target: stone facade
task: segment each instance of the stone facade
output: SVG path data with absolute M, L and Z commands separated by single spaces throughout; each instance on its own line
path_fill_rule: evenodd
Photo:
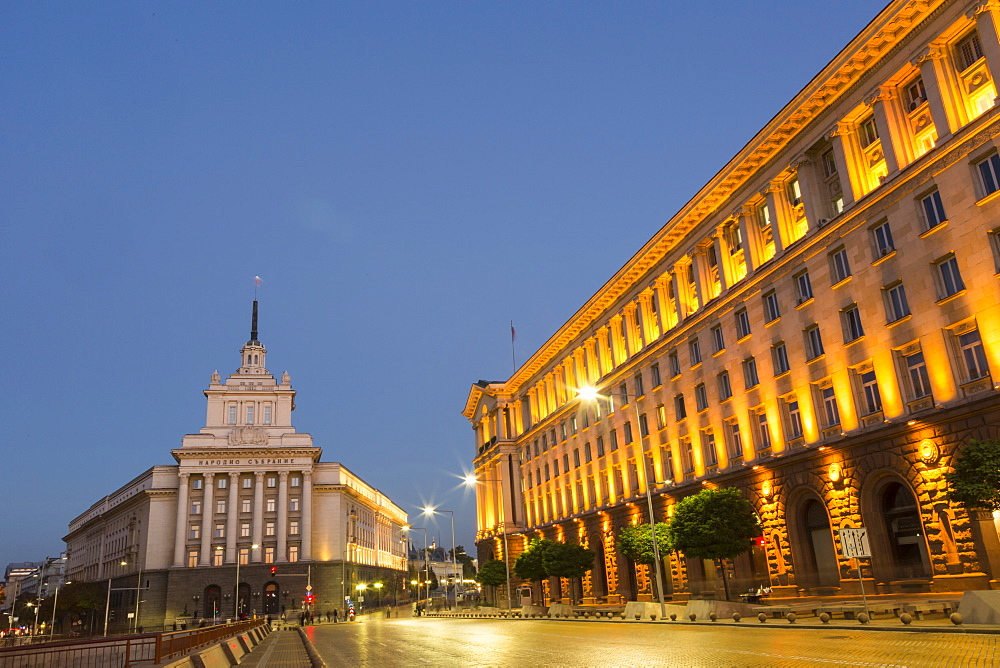
M 513 559 L 534 536 L 578 542 L 598 551 L 595 569 L 583 582 L 581 599 L 639 599 L 652 596 L 649 569 L 626 562 L 614 551 L 614 536 L 623 525 L 647 521 L 646 493 L 653 495 L 655 520 L 668 522 L 675 502 L 707 486 L 737 486 L 754 506 L 765 529 L 750 552 L 728 564 L 705 563 L 672 555 L 664 557 L 665 586 L 676 599 L 768 586 L 782 593 L 857 591 L 859 561 L 842 557 L 841 529 L 866 527 L 873 557 L 859 562 L 868 591 L 955 590 L 992 587 L 1000 577 L 1000 543 L 992 516 L 969 513 L 948 503 L 944 475 L 965 442 L 1000 435 L 1000 155 L 1000 112 L 993 72 L 1000 73 L 1000 4 L 899 1 L 892 2 L 507 380 L 474 383 L 463 412 L 475 428 L 480 559 Z M 548 597 L 563 598 L 567 583 L 551 582 L 545 587 Z M 599 392 L 592 402 L 580 395 L 585 387 Z M 502 554 L 504 532 L 511 554 Z

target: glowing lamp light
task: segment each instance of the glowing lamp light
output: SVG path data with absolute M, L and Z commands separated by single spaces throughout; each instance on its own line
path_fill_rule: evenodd
M 827 473 L 828 477 L 830 481 L 835 483 L 841 480 L 843 472 L 841 466 L 837 463 L 831 463 L 828 468 Z
M 770 480 L 766 480 L 762 483 L 761 492 L 763 497 L 768 498 L 772 497 L 773 489 L 772 484 Z
M 581 400 L 590 402 L 596 400 L 599 394 L 596 388 L 590 386 L 586 386 L 578 389 L 578 396 Z

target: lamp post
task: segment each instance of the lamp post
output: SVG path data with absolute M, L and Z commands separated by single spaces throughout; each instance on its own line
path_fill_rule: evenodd
M 382 582 L 377 582 L 373 584 L 373 585 L 376 590 L 377 594 L 377 607 L 380 608 L 381 606 L 381 591 L 384 585 Z
M 496 479 L 477 478 L 475 475 L 470 475 L 465 478 L 465 483 L 470 486 L 475 485 L 480 482 L 493 482 L 500 483 L 501 487 L 500 492 L 500 527 L 502 532 L 502 536 L 504 549 L 504 564 L 506 573 L 505 596 L 508 611 L 511 611 L 510 582 L 510 576 L 509 555 L 505 517 L 504 502 L 503 481 Z
M 454 524 L 454 511 L 448 510 L 438 510 L 433 507 L 424 507 L 424 515 L 432 515 L 438 513 L 449 513 L 451 517 L 452 549 L 452 578 L 455 578 L 455 574 L 457 570 L 456 546 Z M 456 600 L 453 602 L 457 604 L 457 584 L 456 586 L 455 592 Z M 451 601 L 450 594 L 449 596 L 449 601 Z
M 234 619 L 239 621 L 240 612 L 239 589 L 240 582 L 239 579 L 241 560 L 238 546 L 237 545 L 236 558 L 236 572 L 235 576 L 236 580 L 234 596 Z M 261 547 L 257 544 L 251 544 L 248 553 L 248 561 L 252 560 L 252 551 Z M 222 549 L 222 546 L 218 546 L 218 549 Z
M 427 528 L 415 527 L 410 526 L 408 530 L 419 530 L 424 532 L 424 547 L 423 552 L 425 567 L 425 571 L 427 571 Z M 426 573 L 426 586 L 425 584 L 428 599 L 430 598 L 429 593 L 429 573 Z M 421 581 L 419 578 L 419 571 L 418 574 L 418 588 L 417 592 L 418 602 L 418 606 L 420 601 L 420 593 L 419 584 Z
M 52 615 L 50 627 L 50 631 L 49 635 L 50 639 L 53 637 L 55 620 L 56 620 L 56 611 L 58 600 L 59 591 L 61 586 L 71 584 L 73 583 L 71 581 L 67 581 L 60 584 L 57 584 L 54 595 L 54 599 Z
M 664 619 L 666 615 L 663 589 L 662 564 L 657 540 L 652 498 L 652 488 L 654 483 L 647 472 L 646 489 L 646 496 L 651 537 L 654 552 L 656 581 L 658 598 L 660 606 L 660 620 Z M 631 401 L 635 416 L 639 442 L 639 456 L 642 457 L 642 425 L 638 405 L 638 397 L 627 393 L 619 393 Z M 578 395 L 582 401 L 595 402 L 600 398 L 605 398 L 609 401 L 609 405 L 613 406 L 613 398 L 600 395 L 594 387 L 584 387 L 579 390 Z M 643 467 L 645 471 L 645 461 Z

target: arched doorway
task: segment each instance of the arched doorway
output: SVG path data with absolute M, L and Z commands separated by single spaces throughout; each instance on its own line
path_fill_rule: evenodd
M 594 567 L 592 571 L 592 596 L 597 597 L 606 597 L 608 593 L 607 568 L 605 558 L 605 553 L 603 541 L 599 535 L 595 535 L 590 542 L 591 549 L 593 549 L 595 553 Z
M 204 618 L 218 618 L 221 612 L 221 587 L 217 585 L 208 585 L 204 591 Z
M 249 613 L 249 603 L 251 595 L 251 589 L 249 584 L 245 583 L 239 583 L 237 587 L 237 593 L 238 601 L 236 609 L 238 617 L 245 613 Z
M 838 561 L 827 508 L 819 498 L 810 495 L 805 497 L 792 517 L 794 521 L 789 527 L 795 572 L 796 582 L 801 586 L 807 588 L 840 586 L 840 575 Z
M 891 482 L 884 487 L 879 496 L 881 511 L 893 569 L 893 579 L 923 578 L 931 575 L 930 563 L 920 517 L 915 496 L 907 487 L 898 482 Z
M 263 590 L 263 614 L 278 614 L 280 610 L 279 597 L 280 592 L 278 584 L 272 581 L 265 584 Z

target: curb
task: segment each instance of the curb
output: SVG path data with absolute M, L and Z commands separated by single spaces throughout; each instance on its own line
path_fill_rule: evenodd
M 327 668 L 325 663 L 318 653 L 306 634 L 303 628 L 299 627 L 297 630 L 300 638 L 310 659 L 312 668 Z

